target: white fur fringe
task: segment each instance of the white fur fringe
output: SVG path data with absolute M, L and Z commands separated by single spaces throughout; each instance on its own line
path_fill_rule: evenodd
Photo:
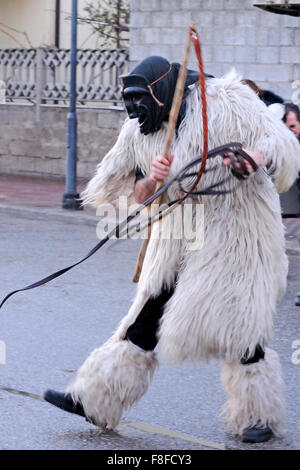
M 101 347 L 94 350 L 86 360 L 78 371 L 75 379 L 68 387 L 65 393 L 71 393 L 72 397 L 75 401 L 81 401 L 86 415 L 92 419 L 94 423 L 103 429 L 114 429 L 119 422 L 122 416 L 123 410 L 128 409 L 145 394 L 151 381 L 153 374 L 158 363 L 154 352 L 144 352 L 126 340 L 117 340 L 110 339 Z
M 265 169 L 261 168 L 242 184 L 235 178 L 230 178 L 224 187 L 234 192 L 225 195 L 215 196 L 201 196 L 194 201 L 195 206 L 204 205 L 204 217 L 179 217 L 169 237 L 156 237 L 159 231 L 158 225 L 154 225 L 142 271 L 135 300 L 118 333 L 126 331 L 125 327 L 133 323 L 140 311 L 141 300 L 140 294 L 150 297 L 159 294 L 163 285 L 170 286 L 174 281 L 174 275 L 178 273 L 176 291 L 166 306 L 160 329 L 160 351 L 168 361 L 180 363 L 186 360 L 195 362 L 203 359 L 222 358 L 229 362 L 244 355 L 246 351 L 253 353 L 258 343 L 263 347 L 271 342 L 273 337 L 273 323 L 277 303 L 285 291 L 288 261 L 285 252 L 283 228 L 279 197 L 271 180 Z M 300 170 L 300 147 L 296 137 L 283 123 L 274 116 L 248 85 L 243 84 L 233 71 L 222 78 L 206 80 L 208 108 L 209 149 L 231 142 L 240 142 L 244 148 L 262 151 L 279 191 L 287 191 L 297 177 Z M 133 192 L 135 171 L 138 166 L 145 174 L 149 174 L 154 156 L 161 154 L 166 136 L 167 125 L 166 121 L 158 132 L 145 136 L 141 133 L 136 119 L 127 119 L 115 145 L 98 166 L 97 171 L 82 196 L 85 202 L 98 206 Z M 193 158 L 202 153 L 203 143 L 201 99 L 198 86 L 194 86 L 186 100 L 186 113 L 170 151 L 174 156 L 170 173 L 170 178 Z M 222 164 L 222 157 L 208 161 L 207 167 L 215 170 L 205 173 L 199 184 L 199 189 L 227 178 L 231 170 Z M 186 229 L 184 233 L 204 233 L 203 246 L 192 250 L 187 236 L 176 237 L 177 228 L 182 227 Z M 177 185 L 172 185 L 164 196 L 164 203 L 179 197 Z M 165 219 L 171 226 L 171 217 Z M 189 204 L 186 200 L 184 214 Z
M 283 394 L 283 383 L 280 364 L 277 353 L 271 349 L 266 348 L 265 355 L 265 359 L 253 364 L 243 365 L 238 362 L 232 363 L 223 363 L 223 368 L 221 378 L 223 384 L 229 396 L 229 399 L 222 409 L 221 416 L 225 421 L 227 425 L 232 427 L 233 432 L 238 435 L 242 435 L 244 428 L 255 426 L 258 422 L 261 427 L 269 426 L 277 437 L 281 437 L 284 433 L 284 426 L 285 408 Z

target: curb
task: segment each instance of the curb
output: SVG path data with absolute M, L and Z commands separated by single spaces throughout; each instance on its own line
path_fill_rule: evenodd
M 44 220 L 60 222 L 72 224 L 81 224 L 95 227 L 99 221 L 99 217 L 84 214 L 84 211 L 78 211 L 70 212 L 64 209 L 36 208 L 27 207 L 19 206 L 13 206 L 2 204 L 0 204 L 0 214 L 17 217 L 33 220 Z
M 95 227 L 101 218 L 95 216 L 87 215 L 82 211 L 76 211 L 72 212 L 62 209 L 38 208 L 32 208 L 21 206 L 13 206 L 2 204 L 0 204 L 0 214 L 32 220 L 46 220 L 78 225 L 78 224 Z M 291 256 L 300 256 L 300 245 L 296 237 L 292 236 L 286 237 L 286 253 Z

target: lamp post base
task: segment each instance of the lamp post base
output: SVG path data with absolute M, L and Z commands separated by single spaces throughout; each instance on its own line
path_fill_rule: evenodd
M 62 207 L 63 209 L 72 210 L 83 210 L 83 207 L 81 206 L 81 202 L 79 194 L 71 194 L 65 193 L 63 196 L 62 203 Z

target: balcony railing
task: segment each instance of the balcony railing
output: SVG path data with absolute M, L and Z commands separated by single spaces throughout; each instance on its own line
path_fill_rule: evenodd
M 70 50 L 64 49 L 54 49 L 39 48 L 35 49 L 0 49 L 0 81 L 5 82 L 5 102 L 19 102 L 25 101 L 38 104 L 65 104 L 69 99 L 70 63 Z M 120 76 L 128 72 L 128 49 L 106 49 L 96 50 L 88 49 L 84 50 L 78 49 L 77 54 L 77 102 L 82 105 L 89 104 L 99 106 L 104 104 L 119 105 L 121 101 L 121 85 Z

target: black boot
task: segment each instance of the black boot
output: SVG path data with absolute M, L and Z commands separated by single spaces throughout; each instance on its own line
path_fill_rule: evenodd
M 80 402 L 75 403 L 72 398 L 70 394 L 66 394 L 52 390 L 48 389 L 44 394 L 44 399 L 48 402 L 57 407 L 68 412 L 77 414 L 81 416 L 86 417 L 82 406 Z
M 273 435 L 273 433 L 271 429 L 267 426 L 263 428 L 254 426 L 255 427 L 251 427 L 244 429 L 242 436 L 242 440 L 243 442 L 254 443 L 258 443 L 268 441 Z

